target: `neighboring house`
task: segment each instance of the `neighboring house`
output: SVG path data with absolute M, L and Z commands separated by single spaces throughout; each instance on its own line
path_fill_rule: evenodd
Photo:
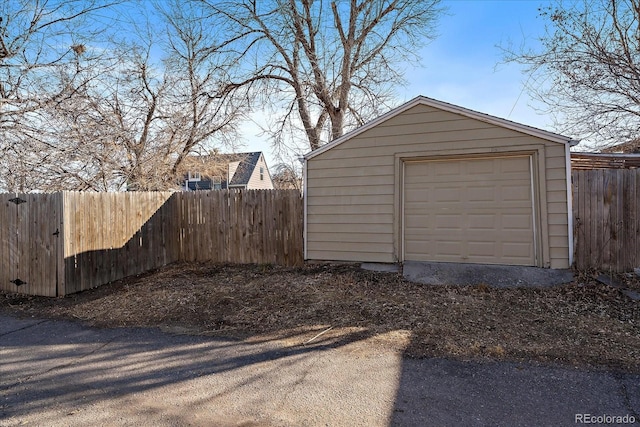
M 191 156 L 188 163 L 189 171 L 184 178 L 183 190 L 187 191 L 204 190 L 237 189 L 273 189 L 274 185 L 262 151 L 249 153 L 227 154 L 219 154 L 212 156 Z
M 628 154 L 640 154 L 640 138 L 602 149 L 600 153 L 606 153 L 611 154 L 615 153 Z
M 517 265 L 557 268 L 569 268 L 573 258 L 573 227 L 571 189 L 570 147 L 578 143 L 570 138 L 425 97 L 419 96 L 357 129 L 306 155 L 304 167 L 305 259 L 362 262 L 384 262 L 425 261 Z
M 640 168 L 640 153 L 631 153 L 627 154 L 623 153 L 605 152 L 599 153 L 577 152 L 571 152 L 571 165 L 573 170 L 607 169 L 635 169 Z
M 640 168 L 640 139 L 634 139 L 627 142 L 619 144 L 602 149 L 599 153 L 583 152 L 571 152 L 571 159 L 572 169 L 578 170 L 579 169 L 587 170 L 592 169 L 623 169 Z

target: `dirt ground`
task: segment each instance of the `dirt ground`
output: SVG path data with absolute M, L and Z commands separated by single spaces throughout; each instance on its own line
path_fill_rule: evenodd
M 153 272 L 125 279 L 88 291 L 57 299 L 0 293 L 0 310 L 22 316 L 76 319 L 98 327 L 138 326 L 160 328 L 173 332 L 255 340 L 273 339 L 302 341 L 294 344 L 304 345 L 315 340 L 331 338 L 332 346 L 360 341 L 363 346 L 381 346 L 402 351 L 408 357 L 437 357 L 525 361 L 640 372 L 640 302 L 632 300 L 618 290 L 593 280 L 596 273 L 581 273 L 573 284 L 543 289 L 497 289 L 486 286 L 427 286 L 407 282 L 400 274 L 363 271 L 356 265 L 315 264 L 299 268 L 247 265 L 174 264 Z M 617 279 L 627 281 L 630 288 L 640 290 L 637 280 L 621 274 Z

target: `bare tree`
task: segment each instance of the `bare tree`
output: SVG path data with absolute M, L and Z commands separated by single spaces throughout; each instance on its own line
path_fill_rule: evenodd
M 16 0 L 2 2 L 0 12 L 0 128 L 7 131 L 20 127 L 22 114 L 35 111 L 44 104 L 68 95 L 69 84 L 73 81 L 64 82 L 58 81 L 56 70 L 70 64 L 77 64 L 77 56 L 84 54 L 87 49 L 85 43 L 95 37 L 97 33 L 104 30 L 104 24 L 93 19 L 96 12 L 112 7 L 123 0 L 107 2 L 95 0 Z
M 239 87 L 250 86 L 257 98 L 285 113 L 273 120 L 275 125 L 272 135 L 276 144 L 283 144 L 285 131 L 303 127 L 307 149 L 317 149 L 325 139 L 336 139 L 347 129 L 363 123 L 379 113 L 392 98 L 393 86 L 402 82 L 402 67 L 408 62 L 417 61 L 416 53 L 422 45 L 434 37 L 434 25 L 442 10 L 439 6 L 441 0 L 352 0 L 348 1 L 308 0 L 250 0 L 228 1 L 199 0 L 200 4 L 212 13 L 214 27 L 224 32 L 228 41 L 221 46 L 237 56 L 239 69 L 246 71 L 244 76 L 233 82 Z
M 74 97 L 60 103 L 52 110 L 50 122 L 56 129 L 56 135 L 61 149 L 70 153 L 60 165 L 52 165 L 52 176 L 58 176 L 61 182 L 69 182 L 70 177 L 74 178 L 80 189 L 104 190 L 111 189 L 162 189 L 163 175 L 167 170 L 165 163 L 170 152 L 162 135 L 162 121 L 166 115 L 164 101 L 170 86 L 165 74 L 154 66 L 150 58 L 152 43 L 122 44 L 116 49 L 115 61 L 108 66 L 103 64 L 92 71 L 96 74 L 90 83 L 76 89 Z
M 534 97 L 543 103 L 556 117 L 555 127 L 560 131 L 574 136 L 588 139 L 598 147 L 603 147 L 640 137 L 640 0 L 585 0 L 577 2 L 558 1 L 540 11 L 540 16 L 546 20 L 546 30 L 540 41 L 540 49 L 505 49 L 506 59 L 526 65 L 526 72 L 529 76 L 528 88 Z
M 235 101 L 239 91 L 229 91 L 226 74 L 229 63 L 212 47 L 213 41 L 198 19 L 176 1 L 159 3 L 162 7 L 154 20 L 154 26 L 141 24 L 135 33 L 104 47 L 108 53 L 94 59 L 78 53 L 74 59 L 56 67 L 54 78 L 64 86 L 54 101 L 42 104 L 25 118 L 25 111 L 20 119 L 22 128 L 28 123 L 33 126 L 33 132 L 22 140 L 28 141 L 30 150 L 25 150 L 25 144 L 13 144 L 14 162 L 4 162 L 0 170 L 10 188 L 50 190 L 68 189 L 101 191 L 117 189 L 144 190 L 163 190 L 177 187 L 185 170 L 184 163 L 190 154 L 210 151 L 215 148 L 236 144 L 236 123 L 245 105 Z M 21 172 L 18 188 L 13 170 L 19 167 Z
M 81 87 L 78 82 L 83 71 L 79 66 L 78 57 L 83 56 L 88 59 L 95 53 L 88 51 L 86 43 L 98 34 L 103 34 L 111 23 L 110 18 L 99 14 L 123 2 L 123 0 L 104 1 L 100 0 L 13 0 L 0 3 L 0 159 L 0 188 L 23 191 L 36 185 L 39 160 L 37 155 L 48 143 L 42 132 L 42 110 L 73 95 L 72 87 Z M 67 80 L 59 79 L 61 68 L 75 69 L 74 73 L 66 74 Z
M 172 87 L 168 100 L 171 112 L 167 117 L 164 130 L 170 150 L 174 154 L 171 159 L 170 175 L 174 177 L 185 172 L 184 160 L 191 154 L 207 154 L 210 158 L 212 153 L 216 153 L 220 147 L 236 148 L 238 139 L 237 124 L 248 108 L 240 90 L 233 90 L 234 86 L 229 81 L 232 68 L 232 60 L 219 49 L 215 31 L 206 27 L 201 10 L 179 0 L 173 0 L 158 7 L 167 23 L 167 41 L 168 53 L 165 63 L 168 73 L 173 76 Z
M 299 167 L 298 167 L 293 163 L 279 163 L 275 165 L 272 177 L 273 184 L 276 189 L 294 189 L 302 191 L 302 178 Z

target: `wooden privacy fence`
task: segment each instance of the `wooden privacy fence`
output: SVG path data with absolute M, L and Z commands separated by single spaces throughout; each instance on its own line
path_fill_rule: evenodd
M 616 272 L 628 271 L 640 265 L 640 245 L 639 241 L 640 225 L 640 169 L 595 169 L 591 170 L 572 170 L 575 252 L 575 266 L 579 269 L 591 268 Z
M 177 261 L 199 261 L 296 265 L 303 264 L 303 211 L 300 193 L 295 190 L 225 190 L 178 193 L 160 192 L 97 193 L 81 192 L 63 192 L 47 194 L 0 194 L 0 290 L 47 296 L 60 296 L 91 288 L 125 277 L 141 273 Z

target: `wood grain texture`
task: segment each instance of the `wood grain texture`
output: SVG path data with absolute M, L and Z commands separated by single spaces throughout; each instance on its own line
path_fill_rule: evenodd
M 268 263 L 295 266 L 303 263 L 303 209 L 300 192 L 293 190 L 224 190 L 183 193 L 155 192 L 119 193 L 63 192 L 59 193 L 18 195 L 28 202 L 17 205 L 9 200 L 17 196 L 12 194 L 0 194 L 0 290 L 46 296 L 60 296 L 89 289 L 129 276 L 139 274 L 178 261 L 229 263 Z M 19 287 L 10 282 L 16 278 L 27 283 Z
M 638 240 L 640 233 L 640 169 L 594 169 L 590 170 L 572 170 L 573 182 L 575 242 L 575 264 L 578 269 L 595 269 L 616 272 L 624 272 L 640 266 L 640 247 Z

